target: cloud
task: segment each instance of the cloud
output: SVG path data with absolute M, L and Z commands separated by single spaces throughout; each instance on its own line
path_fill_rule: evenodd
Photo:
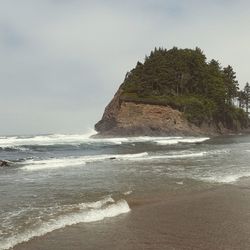
M 193 48 L 197 46 L 201 47 L 210 59 L 214 58 L 219 60 L 223 65 L 231 64 L 236 71 L 239 80 L 242 85 L 249 79 L 248 64 L 250 38 L 246 26 L 250 18 L 247 12 L 250 6 L 247 1 L 209 1 L 187 0 L 174 1 L 168 0 L 104 1 L 64 0 L 14 0 L 0 3 L 0 81 L 1 85 L 0 112 L 0 117 L 4 117 L 4 122 L 0 122 L 0 134 L 10 133 L 65 132 L 79 132 L 92 125 L 100 118 L 104 108 L 122 81 L 127 71 L 133 68 L 137 61 L 142 59 L 156 46 L 162 46 L 168 48 L 175 46 Z

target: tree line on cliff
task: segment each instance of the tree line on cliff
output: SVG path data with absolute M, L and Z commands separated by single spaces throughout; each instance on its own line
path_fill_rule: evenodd
M 248 108 L 250 97 L 250 88 L 248 82 L 243 90 L 239 90 L 239 85 L 233 68 L 229 65 L 223 68 L 218 61 L 212 60 L 208 62 L 206 57 L 200 48 L 192 49 L 179 49 L 175 47 L 169 50 L 161 48 L 157 48 L 145 57 L 144 63 L 138 62 L 135 68 L 128 72 L 122 85 L 123 92 L 122 97 L 129 100 L 144 102 L 152 101 L 156 103 L 168 105 L 183 112 L 188 120 L 196 125 L 200 125 L 205 122 L 208 123 L 221 124 L 226 127 L 231 128 L 245 128 L 248 124 L 248 116 L 244 109 Z

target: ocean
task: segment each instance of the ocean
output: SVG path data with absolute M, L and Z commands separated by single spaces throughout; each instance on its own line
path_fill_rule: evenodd
M 52 231 L 79 224 L 84 225 L 114 219 L 133 212 L 133 204 L 141 200 L 149 201 L 155 198 L 160 199 L 161 194 L 169 194 L 176 197 L 186 194 L 201 192 L 227 185 L 233 186 L 250 176 L 250 135 L 240 135 L 222 136 L 213 138 L 203 137 L 140 137 L 95 139 L 90 136 L 94 134 L 93 130 L 89 134 L 69 135 L 58 134 L 48 135 L 18 136 L 0 136 L 0 160 L 7 160 L 12 162 L 10 167 L 0 167 L 0 250 L 9 249 L 19 244 L 44 235 Z

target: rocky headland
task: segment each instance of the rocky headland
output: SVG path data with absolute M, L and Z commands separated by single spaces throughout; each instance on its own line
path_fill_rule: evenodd
M 194 50 L 173 48 L 172 50 L 156 49 L 146 58 L 144 63 L 138 62 L 135 68 L 127 74 L 124 81 L 116 93 L 114 97 L 105 109 L 102 119 L 94 126 L 99 136 L 151 136 L 184 135 L 196 136 L 199 135 L 213 135 L 235 133 L 247 128 L 248 121 L 247 114 L 242 108 L 236 107 L 235 103 L 238 95 L 238 83 L 231 66 L 222 69 L 218 62 L 214 60 L 207 62 L 205 56 L 201 50 L 197 48 Z

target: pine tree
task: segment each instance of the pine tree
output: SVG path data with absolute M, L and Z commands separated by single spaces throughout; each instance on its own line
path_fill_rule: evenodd
M 245 102 L 246 112 L 249 116 L 249 111 L 250 97 L 250 86 L 248 82 L 247 82 L 244 88 L 245 98 Z
M 224 68 L 222 68 L 219 62 L 215 60 L 208 62 L 202 50 L 198 48 L 193 49 L 180 49 L 176 47 L 169 50 L 162 48 L 156 48 L 146 57 L 144 62 L 138 62 L 135 68 L 130 71 L 126 76 L 123 85 L 123 96 L 136 101 L 150 101 L 156 103 L 163 103 L 184 112 L 188 119 L 192 122 L 199 124 L 205 121 L 213 121 L 217 123 L 223 123 L 225 126 L 232 127 L 238 120 L 244 128 L 247 115 L 243 109 L 235 108 L 234 101 L 237 96 L 240 108 L 244 108 L 248 111 L 250 104 L 250 85 L 247 83 L 243 91 L 239 91 L 239 86 L 236 78 L 236 74 L 230 65 Z
M 240 90 L 240 92 L 239 90 L 237 96 L 238 104 L 239 108 L 245 109 L 243 108 L 245 108 L 245 104 L 246 96 L 244 90 Z
M 225 85 L 226 95 L 226 101 L 228 104 L 232 104 L 234 98 L 238 96 L 237 95 L 239 88 L 238 82 L 236 79 L 236 74 L 233 70 L 233 69 L 229 64 L 227 67 L 223 69 L 224 85 Z

